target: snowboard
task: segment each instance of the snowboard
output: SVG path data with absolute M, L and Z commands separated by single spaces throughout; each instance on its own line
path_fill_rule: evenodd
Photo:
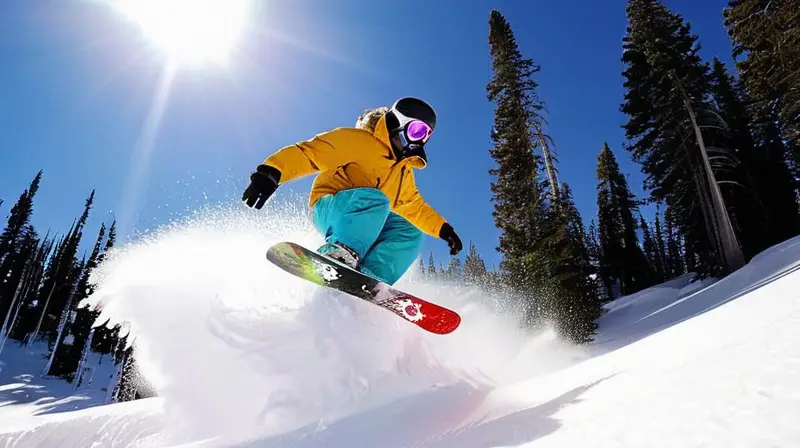
M 279 242 L 267 250 L 267 259 L 280 268 L 298 277 L 318 285 L 332 288 L 368 302 L 390 311 L 401 318 L 429 332 L 442 335 L 450 333 L 460 325 L 461 317 L 456 312 L 394 288 L 390 285 L 353 269 L 335 260 L 330 259 L 292 242 Z

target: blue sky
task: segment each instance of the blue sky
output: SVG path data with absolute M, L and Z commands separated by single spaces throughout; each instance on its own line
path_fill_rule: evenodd
M 337 126 L 350 126 L 363 108 L 389 104 L 399 96 L 414 95 L 430 101 L 440 114 L 436 133 L 428 146 L 430 165 L 416 177 L 423 195 L 456 229 L 465 241 L 473 240 L 490 265 L 500 260 L 495 250 L 498 234 L 491 215 L 489 137 L 493 106 L 486 100 L 485 87 L 491 75 L 487 32 L 490 7 L 498 9 L 509 19 L 523 54 L 541 65 L 539 94 L 548 106 L 549 131 L 555 140 L 561 180 L 571 183 L 578 206 L 587 223 L 595 213 L 595 159 L 604 141 L 615 151 L 637 194 L 641 192 L 642 174 L 622 148 L 624 116 L 618 111 L 622 98 L 621 40 L 626 27 L 625 0 L 437 1 L 409 0 L 402 2 L 295 0 L 284 2 L 261 0 L 243 40 L 227 67 L 181 68 L 165 83 L 165 58 L 136 27 L 96 0 L 31 1 L 5 0 L 0 3 L 0 178 L 3 217 L 38 169 L 46 171 L 36 202 L 34 223 L 42 232 L 49 228 L 65 230 L 79 213 L 88 191 L 97 187 L 97 201 L 89 228 L 94 233 L 101 220 L 121 219 L 124 229 L 148 229 L 210 202 L 238 201 L 249 172 L 274 150 Z M 700 37 L 705 59 L 716 55 L 729 63 L 731 47 L 723 29 L 721 12 L 727 0 L 667 0 L 666 5 L 686 17 Z M 424 246 L 441 262 L 447 262 L 446 243 L 428 238 Z M 280 190 L 308 193 L 310 177 Z M 151 113 L 158 91 L 168 92 L 160 114 Z

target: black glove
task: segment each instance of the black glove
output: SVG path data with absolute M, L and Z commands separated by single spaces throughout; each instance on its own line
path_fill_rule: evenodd
M 261 209 L 268 199 L 276 190 L 280 181 L 281 173 L 276 168 L 262 164 L 257 167 L 256 171 L 251 174 L 250 178 L 251 182 L 245 190 L 242 196 L 242 200 L 245 201 L 247 206 L 252 208 L 254 205 L 256 209 Z
M 446 241 L 450 249 L 450 255 L 454 256 L 460 252 L 463 248 L 461 240 L 455 232 L 452 226 L 448 223 L 444 223 L 441 228 L 438 237 Z

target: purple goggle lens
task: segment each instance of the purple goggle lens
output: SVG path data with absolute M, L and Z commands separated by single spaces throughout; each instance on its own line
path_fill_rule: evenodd
M 433 130 L 430 126 L 423 122 L 418 120 L 414 120 L 409 123 L 406 127 L 406 135 L 409 141 L 426 143 L 432 134 Z

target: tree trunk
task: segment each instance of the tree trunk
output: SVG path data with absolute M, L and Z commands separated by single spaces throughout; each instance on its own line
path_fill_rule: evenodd
M 537 127 L 536 133 L 541 145 L 548 177 L 551 188 L 552 195 L 554 200 L 560 196 L 560 190 L 551 154 L 545 137 L 541 129 Z
M 742 267 L 745 263 L 743 254 L 737 240 L 718 185 L 711 167 L 701 131 L 697 123 L 693 109 L 680 81 L 672 71 L 673 77 L 680 92 L 691 121 L 701 152 L 702 159 L 707 178 L 707 182 L 710 193 L 713 220 L 719 235 L 711 235 L 712 238 L 719 238 L 721 245 L 721 253 L 726 270 L 730 273 Z

